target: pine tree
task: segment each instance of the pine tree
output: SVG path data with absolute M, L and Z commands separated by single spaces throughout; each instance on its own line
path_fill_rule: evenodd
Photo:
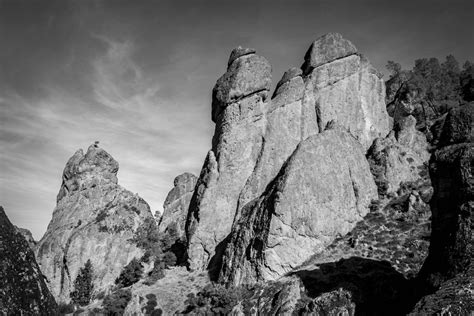
M 75 280 L 74 285 L 74 291 L 69 294 L 73 302 L 82 306 L 89 304 L 91 297 L 93 288 L 92 279 L 93 274 L 92 265 L 90 259 L 85 263 L 84 268 L 81 268 Z

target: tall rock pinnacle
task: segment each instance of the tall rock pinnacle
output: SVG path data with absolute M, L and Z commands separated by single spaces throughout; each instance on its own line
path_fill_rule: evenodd
M 95 145 L 90 146 L 85 154 L 80 149 L 69 159 L 63 173 L 63 181 L 57 198 L 58 202 L 51 221 L 45 234 L 37 246 L 37 258 L 43 272 L 48 278 L 52 292 L 59 302 L 68 302 L 70 293 L 74 288 L 74 281 L 80 269 L 90 259 L 94 273 L 93 277 L 94 293 L 98 293 L 107 289 L 114 284 L 115 278 L 119 275 L 122 268 L 135 257 L 139 257 L 144 253 L 133 241 L 136 231 L 147 221 L 153 219 L 149 206 L 142 198 L 124 189 L 117 184 L 118 163 L 104 150 Z
M 315 41 L 308 50 L 302 69 L 290 68 L 278 83 L 272 98 L 268 99 L 271 75 L 271 67 L 266 59 L 257 55 L 253 49 L 237 48 L 232 51 L 226 72 L 217 82 L 213 91 L 212 118 L 216 125 L 212 148 L 205 161 L 190 205 L 186 227 L 189 262 L 192 269 L 210 268 L 219 270 L 229 242 L 235 238 L 241 217 L 246 215 L 256 202 L 264 198 L 275 178 L 283 172 L 285 165 L 300 144 L 308 138 L 323 132 L 328 123 L 335 121 L 341 132 L 351 134 L 357 141 L 346 141 L 347 137 L 337 134 L 336 144 L 353 148 L 347 151 L 349 155 L 363 155 L 375 138 L 387 136 L 389 129 L 388 115 L 385 109 L 385 89 L 383 81 L 367 59 L 357 52 L 355 46 L 338 34 L 330 33 Z M 345 221 L 352 224 L 341 224 L 327 236 L 327 241 L 346 230 L 361 218 L 373 192 L 373 183 L 366 179 L 366 165 L 360 166 L 364 185 L 359 192 L 366 192 L 362 202 L 355 198 L 353 208 L 357 212 L 348 212 Z M 320 198 L 334 200 L 332 204 L 342 207 L 343 203 L 339 203 L 337 194 Z M 318 185 L 308 178 L 305 186 Z M 312 212 L 324 212 L 317 205 Z M 327 168 L 338 168 L 328 163 Z M 316 145 L 324 141 L 309 142 Z M 330 151 L 320 154 L 332 155 Z M 331 136 L 334 132 L 324 132 Z M 347 183 L 347 178 L 339 183 Z M 360 146 L 360 150 L 354 148 Z

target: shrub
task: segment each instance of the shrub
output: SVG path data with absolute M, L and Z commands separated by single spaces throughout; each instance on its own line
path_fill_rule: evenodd
M 74 312 L 74 306 L 75 305 L 71 304 L 60 303 L 58 306 L 59 314 L 61 315 L 66 314 L 70 314 Z
M 210 314 L 227 315 L 232 311 L 233 307 L 238 304 L 241 294 L 239 290 L 234 288 L 230 288 L 228 289 L 221 285 L 209 285 L 195 295 L 192 293 L 188 295 L 188 299 L 185 302 L 187 305 L 184 313 L 203 314 L 205 315 Z
M 103 302 L 103 311 L 105 315 L 123 315 L 125 309 L 132 297 L 130 289 L 119 289 L 106 297 Z
M 135 258 L 134 258 L 123 268 L 119 276 L 115 281 L 115 284 L 117 284 L 119 288 L 123 287 L 127 287 L 139 281 L 143 273 L 143 268 L 140 262 Z
M 92 279 L 93 274 L 92 265 L 89 259 L 85 264 L 83 268 L 81 268 L 75 280 L 74 285 L 74 291 L 69 294 L 73 302 L 82 306 L 87 305 L 90 301 L 93 288 Z

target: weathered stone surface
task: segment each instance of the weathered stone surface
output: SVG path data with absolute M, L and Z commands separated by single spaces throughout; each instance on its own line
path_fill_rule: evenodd
M 327 123 L 332 120 L 336 120 L 340 125 L 344 126 L 356 137 L 366 150 L 370 147 L 374 139 L 378 137 L 385 137 L 389 131 L 389 118 L 385 108 L 385 84 L 370 64 L 364 57 L 357 54 L 353 54 L 320 65 L 312 70 L 306 77 L 305 95 L 311 95 L 313 105 L 316 109 L 319 131 L 323 130 Z
M 391 132 L 386 138 L 377 138 L 368 153 L 368 159 L 371 166 L 371 170 L 373 174 L 381 195 L 383 195 L 397 192 L 401 184 L 415 181 L 420 178 L 420 174 L 427 172 L 427 164 L 430 157 L 428 150 L 428 143 L 424 134 L 416 130 L 416 121 L 413 116 L 409 116 L 401 120 L 396 131 Z
M 474 142 L 474 102 L 472 102 L 462 106 L 456 107 L 451 109 L 446 117 L 443 127 L 443 131 L 440 137 L 439 146 L 445 146 L 451 144 Z
M 358 53 L 356 47 L 349 41 L 343 38 L 341 34 L 335 33 L 328 33 L 314 41 L 307 52 L 305 56 L 305 62 L 302 68 L 307 73 L 311 68 L 315 68 L 319 66 L 341 58 Z
M 444 147 L 436 151 L 430 162 L 430 172 L 434 189 L 433 197 L 431 201 L 432 219 L 432 232 L 431 236 L 429 254 L 420 273 L 420 278 L 424 280 L 434 288 L 439 287 L 442 282 L 463 272 L 468 268 L 472 260 L 473 252 L 473 241 L 472 226 L 474 214 L 474 143 L 462 143 Z
M 252 283 L 259 280 L 271 280 L 283 275 L 304 262 L 311 255 L 319 252 L 338 236 L 348 232 L 367 214 L 369 202 L 377 197 L 376 187 L 360 144 L 348 133 L 336 130 L 328 130 L 323 133 L 309 137 L 300 144 L 282 169 L 277 177 L 262 196 L 245 205 L 239 218 L 233 226 L 230 241 L 225 253 L 220 280 L 232 284 Z
M 416 305 L 409 315 L 471 315 L 474 308 L 474 265 L 471 260 L 471 264 L 469 268 L 466 272 L 461 273 L 441 284 L 440 288 L 434 293 L 423 297 Z
M 5 315 L 55 315 L 57 312 L 57 305 L 46 284 L 47 282 L 39 268 L 32 250 L 25 239 L 11 223 L 5 213 L 3 208 L 0 206 L 0 314 Z
M 280 86 L 294 78 L 298 77 L 302 77 L 302 71 L 300 68 L 292 67 L 284 73 L 282 77 L 276 86 L 275 91 L 277 91 Z
M 238 47 L 233 49 L 230 55 L 228 62 L 228 67 L 237 59 L 243 56 L 248 55 L 255 54 L 256 52 L 256 50 L 251 48 L 244 48 L 240 46 Z
M 190 201 L 197 181 L 197 177 L 190 173 L 185 173 L 178 176 L 174 179 L 174 188 L 168 193 L 163 206 L 164 211 L 159 223 L 158 231 L 166 233 L 172 230 L 176 238 L 184 240 L 185 238 L 185 224 Z
M 267 98 L 271 84 L 271 67 L 268 61 L 263 57 L 254 54 L 242 56 L 231 63 L 225 74 L 219 78 L 213 90 L 212 111 L 212 118 L 215 123 L 223 109 L 230 104 L 238 101 L 255 93 L 259 93 L 264 100 Z
M 288 70 L 278 84 L 272 99 L 265 101 L 268 85 L 270 65 L 252 52 L 233 61 L 226 74 L 219 79 L 213 91 L 213 119 L 216 123 L 212 149 L 204 166 L 191 203 L 187 221 L 188 253 L 192 269 L 207 267 L 212 257 L 218 266 L 220 254 L 228 241 L 231 225 L 239 220 L 243 208 L 251 201 L 261 196 L 267 186 L 277 175 L 283 165 L 301 141 L 324 130 L 327 123 L 334 120 L 338 122 L 339 129 L 348 131 L 353 134 L 366 150 L 376 137 L 384 136 L 388 133 L 389 123 L 384 102 L 384 84 L 367 60 L 358 54 L 351 53 L 353 45 L 333 34 L 317 42 L 310 50 L 314 56 L 324 55 L 326 50 L 330 52 L 326 61 L 315 68 L 306 76 L 302 76 L 301 71 L 295 68 Z M 321 48 L 322 42 L 337 46 Z M 322 60 L 319 56 L 313 59 Z
M 25 239 L 32 250 L 34 251 L 35 247 L 37 242 L 34 239 L 32 233 L 28 229 L 22 228 L 15 226 L 15 228 Z
M 77 151 L 67 164 L 63 174 L 63 184 L 58 195 L 58 202 L 51 221 L 45 234 L 38 244 L 36 254 L 38 261 L 43 273 L 49 280 L 49 286 L 53 294 L 59 302 L 67 302 L 74 285 L 74 281 L 81 267 L 90 258 L 94 272 L 93 276 L 94 294 L 107 290 L 112 285 L 123 267 L 135 257 L 141 257 L 144 251 L 137 247 L 133 239 L 138 230 L 147 220 L 154 221 L 148 205 L 144 200 L 119 186 L 117 180 L 118 163 L 105 151 L 92 144 L 84 156 L 81 150 Z

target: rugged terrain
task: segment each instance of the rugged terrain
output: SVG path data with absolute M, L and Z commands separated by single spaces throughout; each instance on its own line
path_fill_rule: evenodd
M 118 163 L 105 151 L 96 145 L 91 145 L 85 154 L 80 149 L 69 159 L 63 173 L 63 182 L 57 197 L 57 204 L 51 221 L 45 234 L 36 247 L 36 257 L 43 273 L 49 281 L 49 287 L 59 302 L 69 302 L 70 294 L 74 289 L 74 283 L 80 270 L 89 259 L 92 264 L 94 294 L 106 292 L 114 283 L 123 267 L 135 257 L 140 258 L 144 252 L 133 239 L 137 231 L 149 221 L 154 221 L 148 204 L 139 196 L 128 191 L 117 184 Z
M 387 83 L 390 101 L 386 102 L 386 84 L 379 73 L 351 42 L 336 33 L 329 33 L 315 40 L 310 46 L 300 67 L 293 67 L 286 71 L 272 92 L 271 64 L 251 48 L 236 47 L 230 54 L 226 71 L 217 81 L 212 93 L 211 116 L 216 125 L 211 147 L 198 178 L 188 173 L 177 176 L 164 204 L 164 212 L 156 222 L 144 200 L 117 185 L 118 163 L 95 143 L 85 154 L 80 150 L 67 162 L 53 218 L 45 235 L 35 247 L 38 262 L 56 299 L 83 313 L 167 315 L 172 314 L 291 315 L 371 315 L 440 314 L 469 315 L 473 310 L 472 228 L 474 200 L 474 105 L 463 87 L 464 101 L 459 99 L 441 113 L 414 88 L 404 80 L 399 70 Z M 76 303 L 77 288 L 86 288 L 87 302 Z M 89 278 L 93 284 L 89 287 L 77 281 Z M 425 111 L 428 101 L 433 112 Z M 86 268 L 90 259 L 92 272 Z
M 0 206 L 0 310 L 0 314 L 5 315 L 54 315 L 57 311 L 57 305 L 53 296 L 50 292 L 46 283 L 47 281 L 41 272 L 29 243 L 18 230 L 9 220 L 6 215 L 4 209 Z

